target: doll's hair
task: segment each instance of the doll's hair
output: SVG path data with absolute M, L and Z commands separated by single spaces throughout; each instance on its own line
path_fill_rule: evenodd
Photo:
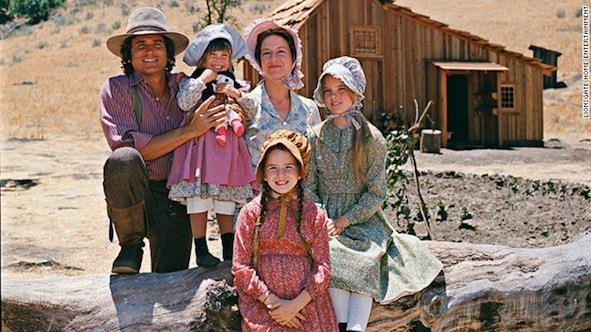
M 230 66 L 228 70 L 233 71 L 232 59 L 231 58 L 232 52 L 232 48 L 231 44 L 227 39 L 223 38 L 218 38 L 211 41 L 208 45 L 206 49 L 201 57 L 197 63 L 196 70 L 204 68 L 207 58 L 212 52 L 219 51 L 228 51 L 230 57 L 229 62 L 230 60 Z
M 261 61 L 261 51 L 262 43 L 268 36 L 275 35 L 280 37 L 284 39 L 287 43 L 289 47 L 291 53 L 291 57 L 292 61 L 296 62 L 296 47 L 293 38 L 285 29 L 281 28 L 273 28 L 275 29 L 270 29 L 262 32 L 257 36 L 257 40 L 255 48 L 255 58 L 258 64 L 262 66 Z
M 129 75 L 135 72 L 131 63 L 131 58 L 132 40 L 137 36 L 131 36 L 124 40 L 121 49 L 121 58 L 122 68 L 125 75 Z M 164 40 L 166 50 L 167 58 L 167 62 L 165 68 L 165 73 L 170 73 L 175 65 L 175 45 L 173 40 L 165 36 L 162 36 Z
M 263 180 L 261 187 L 261 197 L 260 201 L 261 209 L 259 216 L 255 222 L 255 229 L 252 248 L 253 248 L 253 263 L 258 259 L 260 232 L 260 228 L 265 221 L 267 212 L 268 202 L 270 198 L 271 189 L 266 180 Z M 310 246 L 301 234 L 301 229 L 304 207 L 304 194 L 303 179 L 299 179 L 296 187 L 297 197 L 296 228 L 303 246 L 304 246 L 309 256 L 310 252 Z M 266 159 L 270 152 L 276 150 L 289 151 L 284 145 L 280 144 L 272 147 L 265 154 L 263 161 L 263 166 L 266 162 Z M 298 166 L 298 172 L 299 170 L 299 164 Z

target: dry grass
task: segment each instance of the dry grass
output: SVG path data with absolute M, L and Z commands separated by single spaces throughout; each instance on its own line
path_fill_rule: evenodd
M 544 138 L 558 137 L 569 140 L 578 140 L 584 138 L 591 138 L 591 119 L 583 119 L 581 113 L 581 81 L 576 79 L 581 73 L 581 17 L 577 18 L 575 13 L 581 6 L 581 1 L 577 0 L 459 0 L 447 1 L 425 0 L 397 0 L 396 4 L 409 7 L 415 11 L 447 24 L 454 28 L 467 31 L 487 39 L 492 42 L 506 46 L 510 50 L 530 56 L 534 53 L 527 48 L 532 44 L 561 52 L 562 54 L 558 59 L 558 80 L 566 80 L 569 85 L 568 89 L 546 90 L 544 94 Z M 557 14 L 562 9 L 565 17 L 559 18 Z
M 64 136 L 74 136 L 84 139 L 96 139 L 102 136 L 98 120 L 98 95 L 101 84 L 109 77 L 121 73 L 120 64 L 117 58 L 110 54 L 104 45 L 109 35 L 124 31 L 127 17 L 123 14 L 118 0 L 112 6 L 92 5 L 82 6 L 76 16 L 80 21 L 70 25 L 63 25 L 58 28 L 54 22 L 48 21 L 35 26 L 30 35 L 12 36 L 0 42 L 0 76 L 1 138 L 52 138 Z M 200 11 L 192 15 L 186 8 L 187 1 L 179 1 L 179 6 L 171 8 L 168 1 L 127 1 L 129 9 L 145 5 L 160 6 L 167 15 L 171 28 L 193 37 L 193 25 L 204 13 L 204 1 L 197 1 Z M 240 27 L 260 15 L 250 8 L 257 4 L 263 4 L 275 8 L 281 1 L 245 1 L 241 9 L 235 10 L 232 14 L 237 17 Z M 116 20 L 121 21 L 121 27 L 112 32 L 96 32 L 98 26 L 102 23 L 109 29 Z M 177 57 L 176 71 L 190 72 L 192 70 L 181 61 L 182 57 Z M 68 1 L 67 10 L 60 10 L 67 19 L 71 17 L 72 1 Z M 20 62 L 13 62 L 13 57 L 20 57 Z M 89 33 L 80 32 L 86 27 L 90 29 Z M 93 46 L 99 38 L 100 47 Z M 40 49 L 40 42 L 47 45 Z M 92 15 L 91 21 L 85 19 Z
M 33 27 L 31 34 L 11 37 L 0 41 L 0 76 L 1 138 L 53 138 L 63 136 L 73 136 L 84 139 L 100 139 L 102 135 L 98 121 L 98 94 L 100 86 L 107 77 L 120 73 L 120 64 L 104 47 L 105 40 L 110 34 L 124 30 L 127 15 L 123 15 L 119 0 L 110 6 L 94 5 L 82 6 L 75 16 L 79 21 L 69 25 L 59 26 L 50 20 Z M 502 0 L 458 0 L 452 1 L 418 0 L 397 0 L 400 4 L 461 29 L 466 30 L 525 54 L 532 54 L 527 48 L 531 43 L 558 50 L 564 54 L 559 59 L 559 76 L 570 77 L 581 69 L 580 58 L 580 19 L 573 16 L 580 3 L 578 0 L 561 1 L 557 0 L 526 1 Z M 553 99 L 545 98 L 545 134 L 562 136 L 571 134 L 591 136 L 591 121 L 580 119 L 580 80 L 578 86 L 555 92 Z M 202 9 L 193 16 L 187 9 L 187 1 L 179 1 L 179 7 L 170 8 L 168 1 L 133 1 L 127 2 L 129 9 L 142 5 L 160 5 L 167 15 L 173 29 L 194 36 L 193 25 L 204 14 L 203 1 L 194 1 Z M 275 8 L 281 1 L 252 1 L 244 1 L 242 8 L 233 12 L 240 26 L 261 15 L 252 8 L 256 5 L 265 5 Z M 176 70 L 188 72 L 192 71 L 178 58 Z M 68 9 L 61 11 L 66 18 L 71 18 L 72 1 L 68 1 Z M 112 23 L 119 20 L 122 26 L 111 33 Z M 556 14 L 557 9 L 564 9 L 565 18 L 559 19 Z

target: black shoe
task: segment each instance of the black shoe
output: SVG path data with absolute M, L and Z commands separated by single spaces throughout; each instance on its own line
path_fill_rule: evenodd
M 219 259 L 208 252 L 198 255 L 196 261 L 198 266 L 203 267 L 212 267 L 216 266 L 221 262 L 220 259 Z
M 143 256 L 143 252 L 142 245 L 133 245 L 129 246 L 123 246 L 120 251 L 117 257 L 113 263 L 112 270 L 111 272 L 115 274 L 134 274 L 138 273 L 140 269 Z

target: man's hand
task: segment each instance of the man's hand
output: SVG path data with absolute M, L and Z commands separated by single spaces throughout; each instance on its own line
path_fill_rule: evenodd
M 187 125 L 190 129 L 195 138 L 199 137 L 204 134 L 210 129 L 224 122 L 224 118 L 226 114 L 225 110 L 224 105 L 220 105 L 209 109 L 210 105 L 212 104 L 215 99 L 215 96 L 211 96 L 197 108 L 190 118 Z

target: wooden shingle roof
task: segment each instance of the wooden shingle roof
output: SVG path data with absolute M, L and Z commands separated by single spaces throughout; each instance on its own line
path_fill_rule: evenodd
M 373 0 L 386 10 L 416 21 L 422 24 L 441 30 L 470 42 L 476 43 L 486 48 L 506 55 L 519 60 L 524 61 L 541 68 L 546 75 L 550 74 L 557 69 L 553 66 L 543 63 L 539 60 L 514 51 L 506 50 L 504 46 L 492 43 L 485 39 L 465 31 L 452 28 L 446 24 L 432 19 L 428 16 L 413 12 L 410 8 L 397 5 L 388 0 L 384 1 Z M 280 23 L 294 28 L 299 30 L 305 23 L 317 7 L 327 0 L 288 0 L 269 14 L 270 16 Z

